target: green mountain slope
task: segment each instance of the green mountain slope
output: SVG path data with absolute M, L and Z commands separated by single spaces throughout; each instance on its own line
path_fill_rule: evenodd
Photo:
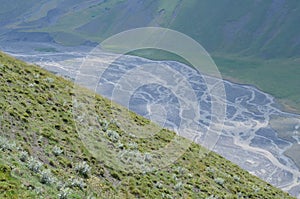
M 299 57 L 300 53 L 300 28 L 296 25 L 300 17 L 300 2 L 293 0 L 289 1 L 277 0 L 256 1 L 248 0 L 242 2 L 233 0 L 214 0 L 210 1 L 206 0 L 179 0 L 169 1 L 165 0 L 143 1 L 134 0 L 86 1 L 87 2 L 66 0 L 46 2 L 45 0 L 41 1 L 30 0 L 32 1 L 7 2 L 1 7 L 0 14 L 0 23 L 4 25 L 2 28 L 16 32 L 44 32 L 49 33 L 56 41 L 64 43 L 67 35 L 75 37 L 82 40 L 90 40 L 99 42 L 108 37 L 119 32 L 132 28 L 146 26 L 159 26 L 168 27 L 182 32 L 190 36 L 201 43 L 208 51 L 213 52 L 240 54 L 246 56 L 251 56 L 255 55 L 264 58 L 280 58 Z
M 224 77 L 240 83 L 252 84 L 273 95 L 290 111 L 300 112 L 300 95 L 298 87 L 300 83 L 299 57 L 300 53 L 300 29 L 297 25 L 300 19 L 300 1 L 294 0 L 269 0 L 259 1 L 247 0 L 243 1 L 229 0 L 148 0 L 144 1 L 134 0 L 119 0 L 73 1 L 69 0 L 39 1 L 32 0 L 30 1 L 18 1 L 4 2 L 0 10 L 0 41 L 32 41 L 55 42 L 66 45 L 90 44 L 94 42 L 100 42 L 112 35 L 128 29 L 147 26 L 158 26 L 172 28 L 188 35 L 204 46 L 213 57 Z M 149 58 L 161 58 L 160 54 L 153 53 Z
M 213 152 L 209 152 L 198 145 L 192 144 L 187 148 L 184 154 L 180 155 L 176 161 L 156 171 L 142 172 L 130 172 L 115 168 L 109 164 L 110 155 L 105 159 L 101 159 L 86 149 L 78 133 L 73 116 L 73 108 L 74 86 L 72 82 L 56 76 L 36 66 L 29 65 L 1 53 L 0 58 L 0 134 L 0 198 L 209 198 L 291 198 L 289 195 L 253 176 Z M 89 103 L 94 98 L 96 102 L 90 106 L 99 107 L 95 109 L 87 109 L 87 115 L 97 115 L 97 119 L 87 117 L 82 120 L 81 129 L 87 128 L 89 134 L 95 137 L 104 147 L 102 151 L 102 158 L 111 151 L 116 150 L 134 154 L 128 158 L 140 157 L 139 164 L 145 164 L 156 158 L 150 156 L 152 151 L 165 146 L 175 137 L 179 142 L 185 143 L 186 139 L 178 137 L 172 132 L 162 129 L 149 139 L 132 136 L 122 128 L 118 122 L 123 122 L 127 110 L 81 87 L 80 90 L 86 94 L 76 98 Z M 141 130 L 150 131 L 156 129 L 156 125 L 132 113 L 129 118 L 125 119 L 127 123 L 138 125 Z M 114 120 L 117 113 L 119 120 Z

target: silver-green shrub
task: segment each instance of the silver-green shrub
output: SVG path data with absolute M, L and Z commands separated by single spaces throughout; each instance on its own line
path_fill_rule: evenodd
M 79 173 L 79 174 L 85 176 L 83 177 L 88 177 L 90 170 L 90 166 L 84 161 L 79 163 L 78 163 L 75 168 L 75 171 Z
M 56 146 L 55 145 L 53 149 L 52 150 L 52 151 L 55 156 L 58 156 L 62 154 L 63 152 L 63 151 L 60 147 Z
M 39 173 L 41 168 L 43 165 L 43 163 L 36 159 L 32 157 L 31 156 L 28 160 L 28 161 L 27 165 L 29 169 L 35 173 Z

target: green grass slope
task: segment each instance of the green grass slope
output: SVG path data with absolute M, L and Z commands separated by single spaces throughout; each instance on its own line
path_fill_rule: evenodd
M 72 97 L 75 96 L 73 83 L 60 77 L 54 75 L 36 66 L 26 64 L 0 52 L 0 194 L 0 198 L 145 198 L 281 198 L 292 198 L 287 194 L 257 178 L 216 154 L 207 151 L 197 144 L 191 144 L 184 153 L 175 162 L 156 171 L 142 172 L 126 172 L 121 169 L 117 169 L 108 164 L 108 160 L 99 158 L 87 150 L 81 140 L 74 122 Z M 113 150 L 128 152 L 136 155 L 151 154 L 151 151 L 166 146 L 172 139 L 176 138 L 181 142 L 187 142 L 184 138 L 177 137 L 174 133 L 163 129 L 158 132 L 149 139 L 132 136 L 117 123 L 123 121 L 127 110 L 81 87 L 80 90 L 86 94 L 76 99 L 86 101 L 95 100 L 94 107 L 99 107 L 93 112 L 88 108 L 88 115 L 97 115 L 97 119 L 86 118 L 80 128 L 88 127 L 88 132 L 106 146 L 101 157 L 105 157 L 106 153 Z M 132 113 L 129 118 L 124 119 L 129 123 L 138 125 L 141 130 L 155 129 L 156 125 Z M 117 114 L 118 121 L 112 116 Z M 142 158 L 141 164 L 147 160 Z

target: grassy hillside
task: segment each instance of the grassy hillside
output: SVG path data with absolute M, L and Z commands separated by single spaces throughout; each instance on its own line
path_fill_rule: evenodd
M 173 163 L 156 171 L 142 172 L 130 172 L 112 167 L 106 159 L 100 159 L 85 148 L 75 127 L 72 98 L 75 94 L 72 82 L 56 76 L 36 66 L 26 64 L 0 53 L 0 60 L 0 134 L 0 198 L 141 198 L 281 198 L 292 198 L 287 194 L 255 177 L 216 154 L 208 151 L 195 144 L 191 144 L 184 153 Z M 102 157 L 106 156 L 106 151 L 117 150 L 124 151 L 139 157 L 142 165 L 147 161 L 151 162 L 150 152 L 166 145 L 175 138 L 182 142 L 186 142 L 185 138 L 179 138 L 172 132 L 162 129 L 149 139 L 138 138 L 123 130 L 118 123 L 122 121 L 126 111 L 125 109 L 81 87 L 85 95 L 77 99 L 88 102 L 95 98 L 95 113 L 90 108 L 87 115 L 97 115 L 97 119 L 89 118 L 84 119 L 80 128 L 88 127 L 88 133 L 104 144 Z M 156 125 L 132 113 L 127 122 L 140 126 L 141 130 L 155 129 Z M 119 121 L 115 121 L 113 115 L 118 114 Z

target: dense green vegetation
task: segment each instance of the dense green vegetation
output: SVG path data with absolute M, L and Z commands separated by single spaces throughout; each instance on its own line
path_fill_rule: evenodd
M 287 198 L 291 198 L 288 194 L 266 183 L 216 154 L 207 151 L 198 145 L 192 143 L 184 153 L 173 163 L 156 171 L 143 173 L 135 172 L 128 172 L 114 168 L 104 159 L 100 159 L 86 149 L 80 138 L 74 122 L 72 97 L 75 96 L 73 83 L 46 71 L 36 66 L 26 64 L 0 53 L 0 116 L 0 198 L 157 198 Z M 97 102 L 94 114 L 98 115 L 97 120 L 87 117 L 82 127 L 88 124 L 89 132 L 110 147 L 104 150 L 117 150 L 130 151 L 136 154 L 143 154 L 164 146 L 177 136 L 172 132 L 162 129 L 149 139 L 143 139 L 132 136 L 118 125 L 127 110 L 83 88 L 79 88 L 86 94 L 78 98 L 88 102 L 93 99 Z M 156 129 L 156 125 L 130 112 L 130 117 L 124 120 L 130 123 L 138 125 L 142 131 L 147 123 L 147 130 Z M 118 114 L 118 122 L 112 115 Z M 176 138 L 186 143 L 184 138 Z M 142 162 L 147 160 L 142 158 Z

